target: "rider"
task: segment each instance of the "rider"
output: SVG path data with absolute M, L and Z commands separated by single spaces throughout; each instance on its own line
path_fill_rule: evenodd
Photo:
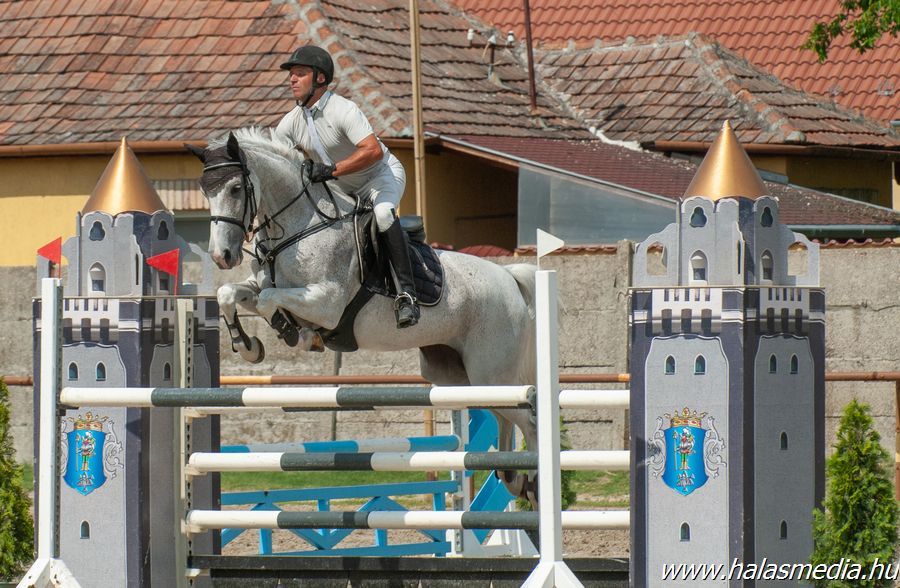
M 369 198 L 373 203 L 377 228 L 387 249 L 392 276 L 398 293 L 394 305 L 398 329 L 416 325 L 420 316 L 410 260 L 396 211 L 404 190 L 406 179 L 402 164 L 375 135 L 371 125 L 362 111 L 355 103 L 332 92 L 328 87 L 334 76 L 334 64 L 328 52 L 313 45 L 299 47 L 280 67 L 290 72 L 289 82 L 297 104 L 278 124 L 276 134 L 289 140 L 312 160 L 312 164 L 305 166 L 310 182 L 321 182 L 332 180 L 346 193 L 355 193 L 362 199 Z

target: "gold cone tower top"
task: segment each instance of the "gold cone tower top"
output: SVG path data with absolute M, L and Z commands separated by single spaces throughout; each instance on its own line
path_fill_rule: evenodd
M 743 147 L 739 143 L 730 123 L 726 120 L 720 133 L 708 151 L 695 176 L 685 192 L 683 197 L 701 196 L 716 200 L 728 197 L 743 197 L 754 199 L 767 194 L 765 186 Z
M 114 216 L 124 212 L 144 212 L 150 215 L 160 210 L 166 210 L 166 207 L 155 190 L 137 158 L 123 137 L 119 147 L 110 161 L 83 209 L 82 214 L 97 211 L 105 212 Z

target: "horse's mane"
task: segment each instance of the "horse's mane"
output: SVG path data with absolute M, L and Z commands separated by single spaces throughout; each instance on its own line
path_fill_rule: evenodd
M 296 165 L 300 165 L 304 159 L 302 154 L 294 146 L 291 142 L 276 134 L 274 129 L 252 126 L 233 131 L 242 149 L 249 150 L 267 155 L 277 155 Z M 227 139 L 227 135 L 210 139 L 208 147 L 212 149 L 225 146 Z

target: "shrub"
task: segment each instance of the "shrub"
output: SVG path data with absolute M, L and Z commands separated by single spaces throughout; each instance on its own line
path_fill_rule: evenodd
M 880 436 L 874 429 L 868 406 L 854 400 L 846 406 L 840 422 L 834 454 L 827 460 L 828 487 L 824 510 L 814 510 L 814 550 L 811 556 L 811 565 L 833 565 L 843 559 L 861 566 L 863 573 L 868 573 L 876 559 L 887 568 L 893 561 L 898 539 L 897 527 L 898 513 L 889 467 L 889 455 L 880 444 Z M 839 587 L 874 587 L 890 585 L 890 581 L 876 579 L 824 580 L 817 582 L 816 586 Z
M 23 571 L 25 564 L 30 563 L 33 555 L 33 529 L 32 518 L 29 511 L 30 501 L 22 485 L 22 467 L 16 462 L 9 430 L 9 393 L 4 381 L 0 378 L 0 579 L 10 579 Z

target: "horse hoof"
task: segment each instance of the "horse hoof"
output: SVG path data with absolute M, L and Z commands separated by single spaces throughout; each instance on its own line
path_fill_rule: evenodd
M 249 349 L 243 347 L 239 347 L 239 352 L 243 359 L 253 364 L 261 363 L 265 358 L 265 348 L 261 341 L 255 336 L 250 338 L 250 345 Z
M 324 352 L 326 348 L 323 340 L 321 336 L 316 332 L 312 342 L 309 347 L 309 351 L 314 352 Z

